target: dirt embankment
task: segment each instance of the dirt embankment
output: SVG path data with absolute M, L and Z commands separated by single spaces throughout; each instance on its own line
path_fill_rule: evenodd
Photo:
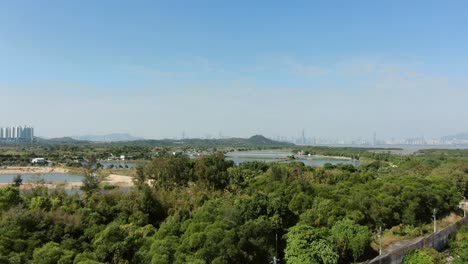
M 59 167 L 18 167 L 14 166 L 16 167 L 0 167 L 0 175 L 5 174 L 37 174 L 56 173 L 68 173 L 69 171 L 68 169 Z
M 111 174 L 104 179 L 106 180 L 103 180 L 103 183 L 112 184 L 110 185 L 129 186 L 133 186 L 133 178 L 129 176 L 113 174 Z

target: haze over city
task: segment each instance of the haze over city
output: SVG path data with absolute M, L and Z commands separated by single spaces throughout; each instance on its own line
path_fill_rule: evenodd
M 468 61 L 467 3 L 463 1 L 440 2 L 430 1 L 352 1 L 332 2 L 298 1 L 285 3 L 238 1 L 231 2 L 207 1 L 165 2 L 145 1 L 123 3 L 114 1 L 5 1 L 0 4 L 0 96 L 1 126 L 26 124 L 34 126 L 38 136 L 53 137 L 121 132 L 147 138 L 180 138 L 184 130 L 187 137 L 225 136 L 246 137 L 256 134 L 268 136 L 299 136 L 304 128 L 308 137 L 371 138 L 375 131 L 380 138 L 401 137 L 439 137 L 467 131 Z

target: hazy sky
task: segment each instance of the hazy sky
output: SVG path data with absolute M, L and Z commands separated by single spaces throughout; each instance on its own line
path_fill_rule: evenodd
M 379 137 L 443 136 L 468 130 L 468 1 L 251 1 L 188 0 L 184 1 L 119 1 L 115 0 L 45 1 L 0 1 L 0 126 L 19 124 L 34 125 L 37 135 L 48 137 L 125 132 L 149 138 L 181 137 L 183 129 L 189 137 L 226 135 L 246 137 L 254 134 L 296 136 L 304 129 L 308 137 L 371 138 L 374 130 Z

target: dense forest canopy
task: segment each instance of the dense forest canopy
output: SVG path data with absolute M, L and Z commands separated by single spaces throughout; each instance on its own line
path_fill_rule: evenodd
M 402 156 L 349 149 L 301 149 L 313 153 L 350 156 L 367 161 L 358 167 L 349 164 L 327 165 L 320 167 L 309 167 L 300 162 L 283 163 L 247 162 L 236 165 L 220 152 L 191 159 L 182 153 L 162 151 L 147 156 L 144 151 L 153 149 L 125 146 L 127 152 L 142 153 L 141 157 L 147 160 L 135 169 L 135 187 L 128 190 L 104 189 L 92 177 L 99 167 L 92 165 L 98 159 L 86 156 L 87 166 L 86 184 L 81 193 L 71 195 L 60 189 L 50 189 L 40 184 L 28 190 L 20 189 L 21 182 L 0 188 L 0 263 L 266 263 L 277 257 L 284 263 L 350 263 L 371 258 L 377 254 L 372 245 L 379 226 L 387 230 L 396 226 L 403 228 L 417 228 L 431 222 L 433 209 L 437 208 L 439 218 L 458 211 L 457 207 L 461 199 L 468 194 L 468 156 L 466 150 L 433 150 L 421 151 L 409 156 Z M 51 157 L 61 158 L 65 152 L 73 153 L 81 148 L 77 146 L 64 147 L 56 146 L 49 149 Z M 112 150 L 96 150 L 91 154 L 123 151 L 121 146 L 114 146 Z M 457 248 L 466 248 L 466 242 L 458 241 Z M 431 230 L 420 229 L 421 235 Z

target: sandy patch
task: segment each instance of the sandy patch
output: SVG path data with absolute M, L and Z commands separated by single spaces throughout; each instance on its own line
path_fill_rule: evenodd
M 0 167 L 0 175 L 13 174 L 42 174 L 55 173 L 59 174 L 63 173 L 67 173 L 70 171 L 65 168 L 43 167 Z M 109 174 L 102 182 L 106 184 L 122 186 L 133 186 L 133 177 L 123 175 L 113 174 Z M 60 187 L 67 188 L 79 188 L 84 183 L 80 182 L 48 182 L 43 185 L 51 188 L 55 188 Z M 23 183 L 21 187 L 23 189 L 33 188 L 33 183 Z M 10 186 L 12 183 L 0 183 L 0 186 Z
M 56 167 L 0 167 L 0 175 L 5 174 L 38 174 L 57 173 L 68 173 L 69 171 L 68 169 Z
M 103 183 L 106 183 L 114 185 L 125 186 L 133 186 L 133 177 L 123 175 L 111 174 L 109 176 L 108 175 L 104 181 L 103 179 Z
M 312 155 L 310 156 L 318 159 L 323 159 L 340 160 L 353 160 L 349 157 L 339 156 L 334 156 L 318 155 Z

